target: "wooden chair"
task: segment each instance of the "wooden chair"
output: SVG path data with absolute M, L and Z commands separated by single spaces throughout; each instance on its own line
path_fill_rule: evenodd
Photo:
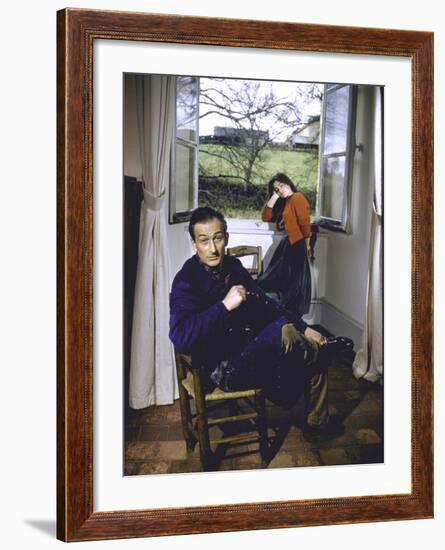
M 261 275 L 263 268 L 262 250 L 261 246 L 239 245 L 241 246 L 230 247 L 226 249 L 226 254 L 239 258 L 249 256 L 253 256 L 253 266 L 246 269 L 251 274 L 254 279 L 258 278 L 260 274 Z
M 243 391 L 225 392 L 218 388 L 208 392 L 203 391 L 201 366 L 194 364 L 191 356 L 176 352 L 176 365 L 179 389 L 181 414 L 183 432 L 188 453 L 193 451 L 198 442 L 201 464 L 204 471 L 217 470 L 216 451 L 221 450 L 231 444 L 240 444 L 248 442 L 258 441 L 262 467 L 267 467 L 268 444 L 265 399 L 262 390 L 256 388 Z M 212 439 L 210 437 L 210 429 L 216 426 L 230 425 L 234 427 L 239 423 L 250 429 L 238 433 Z M 220 405 L 228 402 L 229 416 L 215 417 L 209 414 L 212 405 Z M 239 406 L 239 400 L 243 402 L 250 412 L 243 411 Z M 251 434 L 255 430 L 259 436 Z M 213 450 L 211 444 L 215 446 Z

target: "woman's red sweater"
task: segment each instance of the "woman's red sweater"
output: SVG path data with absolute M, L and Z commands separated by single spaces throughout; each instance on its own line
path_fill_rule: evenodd
M 290 244 L 292 244 L 304 238 L 310 237 L 311 233 L 310 212 L 309 203 L 302 193 L 298 192 L 294 192 L 286 201 L 283 213 L 283 217 L 285 228 Z M 267 222 L 272 222 L 276 221 L 272 208 L 265 206 L 262 211 L 262 221 Z

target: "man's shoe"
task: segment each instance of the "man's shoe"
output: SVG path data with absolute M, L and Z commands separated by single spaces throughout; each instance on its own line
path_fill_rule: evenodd
M 325 347 L 329 350 L 333 352 L 343 352 L 352 351 L 354 346 L 353 340 L 349 338 L 341 336 L 337 336 L 335 337 L 327 338 L 326 342 Z

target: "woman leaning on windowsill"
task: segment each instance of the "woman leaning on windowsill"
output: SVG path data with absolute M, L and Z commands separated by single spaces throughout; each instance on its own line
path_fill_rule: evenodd
M 268 183 L 269 199 L 262 211 L 262 220 L 266 222 L 276 222 L 277 229 L 286 233 L 276 249 L 266 270 L 257 281 L 262 289 L 276 299 L 287 308 L 301 315 L 309 312 L 311 296 L 311 280 L 309 263 L 311 226 L 310 217 L 310 207 L 308 201 L 302 193 L 297 191 L 296 186 L 288 176 L 282 173 L 277 173 Z

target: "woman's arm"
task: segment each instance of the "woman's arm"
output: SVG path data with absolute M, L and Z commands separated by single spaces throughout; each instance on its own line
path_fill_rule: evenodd
M 267 222 L 271 222 L 275 221 L 274 217 L 273 208 L 279 197 L 276 193 L 273 193 L 264 207 L 262 211 L 262 221 Z

